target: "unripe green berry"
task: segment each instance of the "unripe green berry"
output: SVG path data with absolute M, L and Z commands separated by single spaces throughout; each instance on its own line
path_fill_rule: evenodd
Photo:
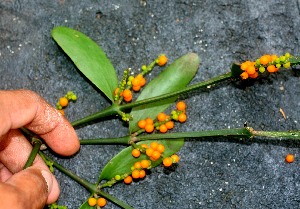
M 119 181 L 121 178 L 121 176 L 120 175 L 116 175 L 115 178 L 115 180 Z
M 128 81 L 132 81 L 134 78 L 134 76 L 129 76 L 128 79 Z
M 75 101 L 76 99 L 77 101 L 77 97 L 74 93 L 71 98 L 71 100 Z
M 257 59 L 255 63 L 256 65 L 260 65 L 260 59 Z
M 265 67 L 261 66 L 260 68 L 259 66 L 259 71 L 260 73 L 264 73 L 265 71 Z
M 278 70 L 281 66 L 281 64 L 276 64 L 276 68 L 278 68 Z
M 291 64 L 290 62 L 286 62 L 288 63 L 284 63 L 283 66 L 285 68 L 290 68 Z
M 147 70 L 147 66 L 145 65 L 143 65 L 141 69 L 144 71 Z

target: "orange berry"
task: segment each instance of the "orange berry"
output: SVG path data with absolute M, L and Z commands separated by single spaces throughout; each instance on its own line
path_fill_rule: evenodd
M 163 124 L 159 126 L 159 131 L 162 133 L 166 133 L 168 130 L 167 126 L 164 124 Z
M 278 56 L 274 54 L 272 54 L 271 57 L 271 61 L 276 61 L 274 60 L 278 59 Z
M 294 162 L 294 155 L 292 154 L 287 154 L 285 159 L 286 161 L 286 162 L 290 163 Z
M 151 157 L 154 151 L 152 148 L 148 148 L 147 150 L 146 148 L 146 155 L 150 157 Z
M 106 199 L 101 197 L 101 199 L 100 197 L 97 201 L 97 205 L 100 207 L 104 207 L 106 204 Z
M 163 160 L 163 165 L 166 167 L 170 167 L 173 163 L 172 159 L 169 157 L 165 158 Z
M 185 113 L 181 113 L 178 117 L 178 121 L 182 123 L 186 121 L 187 119 L 187 117 Z
M 260 59 L 260 63 L 263 65 L 267 65 L 271 60 L 272 62 L 272 59 L 270 55 L 263 55 Z
M 133 86 L 140 86 L 140 79 L 136 77 L 131 81 L 132 85 Z
M 255 67 L 253 66 L 248 66 L 248 69 L 247 67 L 246 72 L 250 75 L 255 73 L 256 71 Z
M 165 123 L 166 126 L 169 130 L 173 128 L 174 126 L 174 122 L 172 121 L 167 121 L 169 122 Z
M 132 100 L 132 96 L 128 97 L 124 97 L 124 99 L 126 102 L 130 102 Z
M 126 176 L 128 177 L 124 178 L 124 183 L 126 184 L 130 184 L 132 181 L 132 177 L 130 176 Z
M 186 109 L 186 105 L 185 102 L 181 101 L 177 103 L 176 106 L 177 110 L 178 110 L 182 111 Z
M 240 75 L 242 79 L 247 79 L 249 76 L 247 72 L 244 72 Z
M 150 143 L 150 147 L 154 150 L 156 150 L 159 144 L 155 141 L 154 141 Z
M 166 120 L 167 116 L 165 113 L 161 112 L 162 113 L 159 113 L 157 117 L 158 121 L 162 122 L 162 121 Z
M 249 77 L 254 79 L 255 78 L 259 77 L 258 76 L 258 72 L 253 73 L 255 74 L 249 74 Z
M 166 56 L 165 55 L 161 55 L 158 57 L 157 64 L 160 66 L 164 66 L 167 62 L 168 60 Z
M 174 160 L 177 164 L 179 162 L 180 158 L 177 154 L 174 154 L 171 156 L 172 160 Z
M 68 99 L 64 97 L 62 97 L 59 99 L 59 103 L 62 107 L 66 107 L 68 104 Z
M 139 178 L 139 170 L 133 170 L 131 176 L 132 174 L 132 178 L 137 179 Z
M 140 120 L 138 123 L 138 127 L 142 129 L 144 129 L 146 125 L 146 120 Z
M 123 97 L 125 98 L 129 97 L 132 97 L 132 94 L 130 90 L 129 89 L 125 89 L 123 92 Z
M 269 65 L 267 68 L 268 72 L 273 73 L 277 71 L 275 66 L 273 65 Z
M 141 86 L 139 85 L 135 86 L 132 86 L 132 89 L 136 92 L 140 90 L 141 88 Z
M 88 200 L 88 202 L 89 206 L 93 207 L 94 206 L 97 204 L 97 199 L 93 197 L 90 197 Z
M 154 161 L 158 160 L 160 158 L 161 154 L 159 151 L 155 150 L 152 154 L 151 158 L 155 160 Z
M 250 61 L 246 61 L 244 62 L 240 65 L 240 67 L 241 69 L 245 71 L 246 71 L 247 67 L 248 68 Z
M 147 133 L 152 133 L 154 130 L 154 125 L 152 124 L 147 124 L 146 123 L 145 130 Z
M 146 174 L 145 170 L 140 170 L 139 173 L 139 178 L 141 178 L 141 179 L 145 177 L 146 175 Z
M 141 163 L 142 162 L 135 162 L 134 164 L 134 168 L 139 169 L 141 169 L 142 168 Z
M 146 82 L 147 82 L 145 78 L 143 77 L 141 78 L 140 79 L 140 84 L 142 87 L 145 86 Z
M 165 149 L 164 145 L 160 144 L 159 144 L 156 149 L 158 152 L 162 153 L 166 150 Z
M 149 118 L 146 118 L 145 120 L 147 124 L 153 124 L 154 123 L 153 119 Z
M 137 149 L 133 149 L 132 152 L 132 156 L 136 158 L 138 158 L 140 155 L 140 151 Z
M 142 160 L 141 163 L 141 167 L 145 169 L 147 169 L 150 165 L 150 161 L 148 160 Z

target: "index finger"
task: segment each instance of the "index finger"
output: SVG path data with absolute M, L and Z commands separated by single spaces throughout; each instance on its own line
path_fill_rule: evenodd
M 5 135 L 10 129 L 17 129 L 23 127 L 25 127 L 44 139 L 48 146 L 57 153 L 64 156 L 71 155 L 78 151 L 80 146 L 78 138 L 75 131 L 70 123 L 60 113 L 37 94 L 28 90 L 13 90 L 9 91 L 0 91 L 0 129 L 0 142 L 1 140 L 1 136 Z

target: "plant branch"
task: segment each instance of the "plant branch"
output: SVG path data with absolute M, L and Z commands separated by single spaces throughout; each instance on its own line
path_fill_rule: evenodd
M 233 77 L 231 72 L 230 72 L 215 77 L 206 81 L 203 81 L 192 85 L 177 91 L 146 99 L 126 104 L 121 105 L 115 104 L 115 103 L 103 110 L 85 117 L 81 119 L 75 121 L 71 123 L 74 126 L 78 126 L 91 121 L 101 118 L 113 115 L 116 115 L 121 111 L 127 110 L 137 106 L 139 106 L 147 104 L 152 103 L 183 94 L 199 89 L 227 80 Z
M 128 145 L 128 143 L 130 140 L 130 136 L 123 136 L 125 137 L 115 138 L 105 138 L 89 139 L 81 139 L 80 142 L 81 145 L 86 145 L 103 144 L 115 144 Z
M 31 166 L 33 163 L 39 151 L 42 144 L 42 141 L 39 139 L 35 137 L 32 137 L 32 142 L 31 142 L 33 146 L 33 148 L 23 168 L 24 169 L 25 169 Z
M 53 166 L 57 168 L 60 171 L 78 183 L 84 187 L 90 192 L 93 193 L 97 193 L 97 187 L 96 185 L 89 182 L 84 179 L 83 179 L 70 171 L 61 165 L 54 161 L 49 157 L 44 154 L 44 153 L 40 151 L 39 154 L 44 160 L 49 161 L 53 164 Z

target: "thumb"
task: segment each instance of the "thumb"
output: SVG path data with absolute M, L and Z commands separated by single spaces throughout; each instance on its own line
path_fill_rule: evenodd
M 33 168 L 29 168 L 21 171 L 15 174 L 5 182 L 0 182 L 0 197 L 1 207 L 5 208 L 18 209 L 40 209 L 44 207 L 47 202 L 48 196 L 50 193 L 54 182 L 52 176 L 52 175 L 49 171 Z

